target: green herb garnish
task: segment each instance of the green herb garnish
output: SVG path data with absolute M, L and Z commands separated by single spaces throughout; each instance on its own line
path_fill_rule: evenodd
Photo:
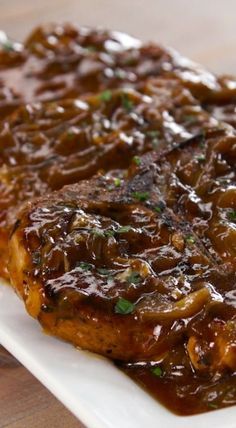
M 133 192 L 132 195 L 134 198 L 142 202 L 146 201 L 149 197 L 149 193 L 147 192 Z
M 0 44 L 0 45 L 3 49 L 4 51 L 9 52 L 14 52 L 15 50 L 14 43 L 9 40 L 6 40 L 1 43 Z
M 152 144 L 153 148 L 157 148 L 158 144 L 159 146 L 159 141 L 158 136 L 159 138 L 160 132 L 157 130 L 151 130 L 146 132 L 146 135 L 152 139 Z
M 73 130 L 68 130 L 67 135 L 68 138 L 71 139 L 75 136 L 75 132 L 74 134 Z
M 228 219 L 234 222 L 236 222 L 236 210 L 231 210 L 233 211 L 228 212 Z
M 97 51 L 96 47 L 92 45 L 89 45 L 84 48 L 87 50 L 87 51 L 93 53 L 91 52 L 96 52 Z
M 114 182 L 115 187 L 120 187 L 121 183 L 121 179 L 120 178 L 116 178 L 115 177 Z
M 158 213 L 164 212 L 163 211 L 165 208 L 165 204 L 163 202 L 159 202 L 159 203 L 155 208 L 154 206 L 154 210 Z
M 115 231 L 111 229 L 109 229 L 105 231 L 104 234 L 106 237 L 113 237 L 115 233 Z
M 34 265 L 40 265 L 41 261 L 41 253 L 38 251 L 34 251 L 36 252 L 33 252 L 32 256 L 32 260 Z
M 121 99 L 123 108 L 128 111 L 128 112 L 132 110 L 133 106 L 133 103 L 129 98 L 128 94 L 122 94 L 122 95 Z
M 196 156 L 197 161 L 200 162 L 204 162 L 206 159 L 205 155 L 203 154 L 198 154 L 200 155 Z
M 80 268 L 85 271 L 87 271 L 91 270 L 93 266 L 92 265 L 92 264 L 84 262 L 80 262 L 78 266 Z
M 214 403 L 208 402 L 210 403 L 207 403 L 209 408 L 215 409 L 218 408 L 218 405 Z
M 102 230 L 98 229 L 94 228 L 96 229 L 92 229 L 91 232 L 94 236 L 99 237 L 103 237 L 105 236 Z
M 152 140 L 152 145 L 155 150 L 157 148 L 159 144 L 159 140 L 156 138 Z
M 111 100 L 112 96 L 112 92 L 110 90 L 106 90 L 99 95 L 100 100 L 104 101 L 105 102 L 109 102 Z
M 151 367 L 151 371 L 155 376 L 159 377 L 162 377 L 163 375 L 163 371 L 161 367 L 160 366 L 156 366 L 152 368 Z
M 109 269 L 103 268 L 98 268 L 97 270 L 99 274 L 103 275 L 107 275 L 105 276 L 110 275 L 111 275 L 111 271 Z
M 190 124 L 196 122 L 196 116 L 192 115 L 185 115 L 184 118 L 184 120 Z
M 127 278 L 127 282 L 131 284 L 132 283 L 136 284 L 140 282 L 141 278 L 140 274 L 138 274 L 140 273 L 136 271 L 132 271 L 130 275 Z
M 133 312 L 135 308 L 135 305 L 131 302 L 123 298 L 120 298 L 117 302 L 115 306 L 115 313 L 122 314 L 129 314 Z
M 195 239 L 192 235 L 188 235 L 186 238 L 186 242 L 189 244 L 194 244 L 195 243 Z
M 132 159 L 132 160 L 138 167 L 141 163 L 141 161 L 140 157 L 136 156 L 135 155 Z
M 131 229 L 132 231 L 132 227 L 127 225 L 128 226 L 123 226 L 119 228 L 118 228 L 116 232 L 119 233 L 126 233 L 130 231 Z
M 117 77 L 117 78 L 122 80 L 123 79 L 125 78 L 126 73 L 121 69 L 115 69 L 114 72 L 115 77 Z
M 147 131 L 146 134 L 148 136 L 152 138 L 156 138 L 159 137 L 160 133 L 158 130 L 149 130 L 151 131 Z
M 205 147 L 205 145 L 203 141 L 201 141 L 199 147 L 200 145 L 200 148 L 204 149 Z

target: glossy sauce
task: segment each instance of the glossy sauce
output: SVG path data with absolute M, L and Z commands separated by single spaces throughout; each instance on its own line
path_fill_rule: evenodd
M 175 53 L 153 44 L 147 45 L 120 33 L 92 30 L 65 25 L 37 28 L 23 45 L 2 43 L 0 77 L 1 81 L 0 114 L 5 117 L 0 129 L 0 166 L 1 192 L 0 237 L 2 274 L 7 275 L 8 253 L 5 248 L 11 231 L 10 272 L 12 282 L 30 314 L 39 320 L 46 331 L 82 347 L 119 361 L 119 366 L 175 413 L 187 415 L 236 404 L 235 372 L 236 366 L 235 243 L 236 223 L 235 131 L 228 123 L 234 125 L 233 109 L 236 90 L 234 79 L 217 77 Z M 61 189 L 66 184 L 70 185 L 51 195 L 50 191 Z M 18 214 L 25 200 L 30 202 Z M 18 106 L 22 107 L 8 117 Z

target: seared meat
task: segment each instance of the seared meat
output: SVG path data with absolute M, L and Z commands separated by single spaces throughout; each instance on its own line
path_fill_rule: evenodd
M 28 204 L 19 217 L 10 242 L 10 272 L 12 283 L 23 299 L 30 314 L 38 319 L 46 330 L 84 348 L 122 360 L 160 360 L 174 344 L 185 343 L 193 366 L 200 371 L 203 364 L 210 373 L 227 370 L 235 370 L 236 314 L 234 302 L 235 278 L 234 218 L 235 193 L 233 189 L 235 169 L 234 162 L 236 137 L 225 130 L 210 130 L 203 136 L 193 138 L 161 153 L 153 153 L 143 156 L 140 165 L 132 165 L 125 176 L 119 175 L 119 185 L 115 186 L 118 171 L 72 186 Z M 214 332 L 220 322 L 221 328 Z M 229 334 L 224 332 L 230 326 Z M 209 358 L 209 350 L 214 358 Z M 199 351 L 199 361 L 195 355 Z
M 122 33 L 68 26 L 50 25 L 37 28 L 23 44 L 13 43 L 0 33 L 0 138 L 0 251 L 0 275 L 8 277 L 7 265 L 10 253 L 9 271 L 12 284 L 23 300 L 29 314 L 38 319 L 45 330 L 80 347 L 116 359 L 142 383 L 154 385 L 153 376 L 158 377 L 157 388 L 177 412 L 185 401 L 183 413 L 203 411 L 209 404 L 224 406 L 236 402 L 235 376 L 236 368 L 236 339 L 235 272 L 236 258 L 235 235 L 236 225 L 235 169 L 236 155 L 235 114 L 236 80 L 228 77 L 217 77 L 173 51 L 154 44 L 145 44 Z
M 127 168 L 132 161 L 138 163 L 140 154 L 185 140 L 197 133 L 218 125 L 217 121 L 200 108 L 193 96 L 176 80 L 159 78 L 147 82 L 143 89 L 145 95 L 133 90 L 123 89 L 104 92 L 78 100 L 66 100 L 58 102 L 26 105 L 10 116 L 0 126 L 0 186 L 2 197 L 0 201 L 0 237 L 1 253 L 0 274 L 7 277 L 7 242 L 9 231 L 15 221 L 16 213 L 22 202 L 51 190 L 59 189 L 66 184 L 77 182 L 82 179 L 90 177 L 99 170 L 108 170 L 116 168 Z
M 188 88 L 191 92 L 206 109 L 218 109 L 225 105 L 235 104 L 236 89 L 234 79 L 224 77 L 218 78 L 198 65 L 181 56 L 173 50 L 164 48 L 155 44 L 143 44 L 138 40 L 122 33 L 97 30 L 74 26 L 68 24 L 62 25 L 51 24 L 35 29 L 24 44 L 14 43 L 7 39 L 4 33 L 0 33 L 0 80 L 1 84 L 0 101 L 0 115 L 4 116 L 21 104 L 30 102 L 56 100 L 64 98 L 72 98 L 89 93 L 94 93 L 108 88 L 131 87 L 141 89 L 147 78 L 159 76 L 177 79 L 184 87 Z

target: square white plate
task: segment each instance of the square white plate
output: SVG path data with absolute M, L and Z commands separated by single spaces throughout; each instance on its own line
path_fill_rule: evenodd
M 171 428 L 201 428 L 205 426 L 209 428 L 236 428 L 236 407 L 233 407 L 191 417 L 182 417 L 176 416 L 164 408 L 124 374 L 117 369 L 110 361 L 87 352 L 77 350 L 70 345 L 42 333 L 39 325 L 25 313 L 23 305 L 10 287 L 0 283 L 0 343 L 10 352 L 48 388 L 63 404 L 89 428 L 156 428 L 160 427 Z

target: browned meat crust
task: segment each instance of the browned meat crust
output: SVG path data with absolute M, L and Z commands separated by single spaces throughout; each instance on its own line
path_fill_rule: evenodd
M 1 32 L 0 43 L 1 48 L 0 53 L 0 115 L 4 116 L 21 104 L 28 102 L 56 100 L 64 98 L 70 98 L 102 91 L 107 88 L 130 87 L 142 87 L 142 83 L 148 78 L 156 76 L 163 76 L 179 80 L 205 107 L 214 110 L 235 103 L 236 92 L 234 79 L 227 77 L 218 78 L 198 65 L 181 56 L 173 50 L 164 48 L 155 44 L 143 44 L 138 40 L 122 33 L 90 29 L 67 24 L 63 25 L 51 24 L 35 29 L 24 44 L 14 43 L 9 40 Z M 231 121 L 231 116 L 224 116 Z
M 90 177 L 99 170 L 108 170 L 116 168 L 127 168 L 131 162 L 139 162 L 138 156 L 146 152 L 182 141 L 199 132 L 217 125 L 217 121 L 200 108 L 193 96 L 177 80 L 157 78 L 146 82 L 142 89 L 145 94 L 129 89 L 107 91 L 78 100 L 66 100 L 50 103 L 25 105 L 0 125 L 0 186 L 2 197 L 0 203 L 0 231 L 2 248 L 0 275 L 7 276 L 6 266 L 8 257 L 7 248 L 8 233 L 14 223 L 17 211 L 24 201 L 49 191 L 61 188 L 64 184 L 75 183 L 82 179 Z
M 225 131 L 212 130 L 163 153 L 146 155 L 139 166 L 132 166 L 127 179 L 123 177 L 116 188 L 114 175 L 106 175 L 72 186 L 28 204 L 19 219 L 10 243 L 11 256 L 10 271 L 12 281 L 17 291 L 23 298 L 29 312 L 41 322 L 45 329 L 82 347 L 123 360 L 160 359 L 172 345 L 181 342 L 188 343 L 189 356 L 196 369 L 201 369 L 194 356 L 194 350 L 198 349 L 196 343 L 202 341 L 204 325 L 204 345 L 201 352 L 208 357 L 200 364 L 209 371 L 230 369 L 235 370 L 236 365 L 235 342 L 236 338 L 234 301 L 231 297 L 235 286 L 234 214 L 235 191 L 231 193 L 235 175 L 235 146 L 236 138 Z M 214 332 L 220 321 L 224 329 L 231 328 L 228 336 L 223 334 L 222 342 Z M 132 309 L 130 314 L 119 313 L 119 304 L 129 301 Z M 225 339 L 227 343 L 227 356 L 222 355 Z M 157 325 L 160 329 L 156 337 Z

